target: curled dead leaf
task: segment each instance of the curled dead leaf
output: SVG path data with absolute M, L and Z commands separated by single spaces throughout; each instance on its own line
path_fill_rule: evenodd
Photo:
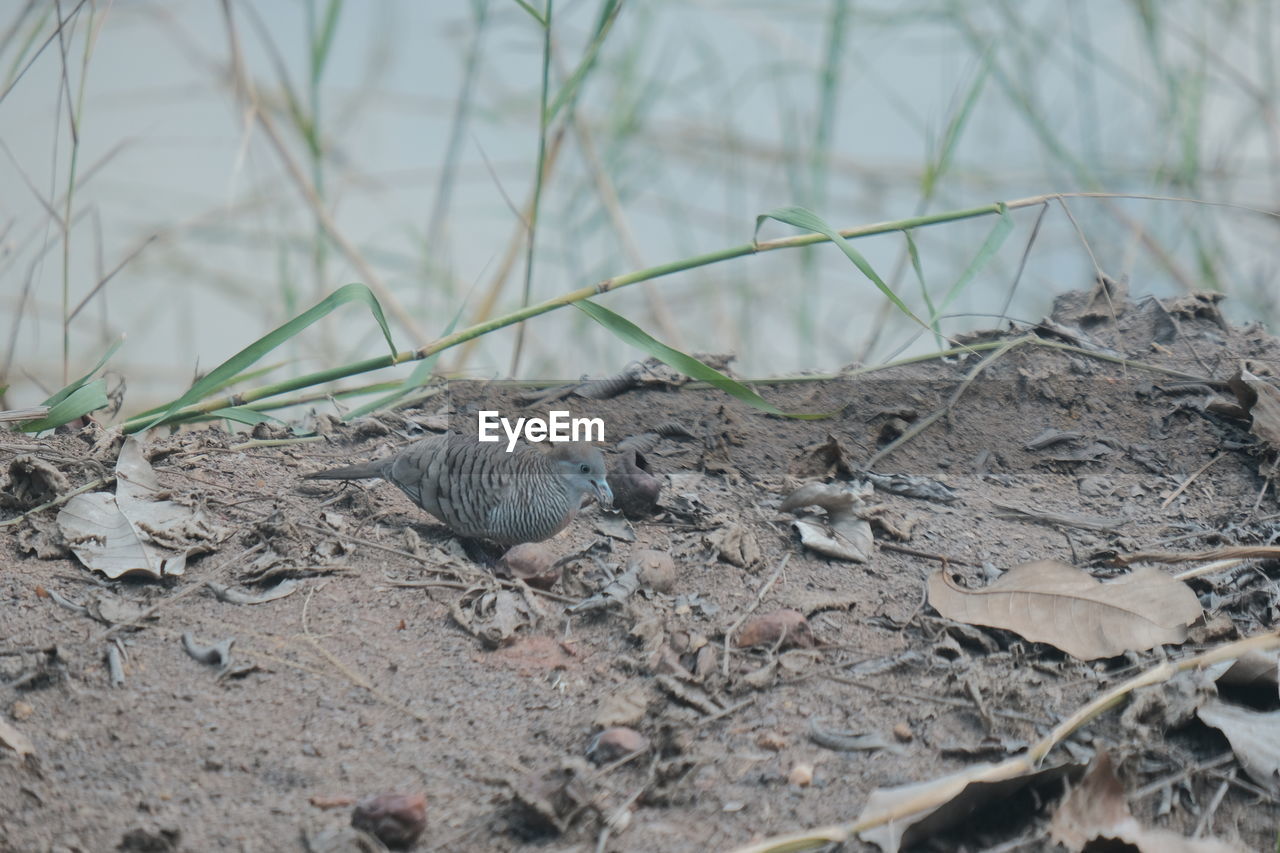
M 1068 792 L 1056 809 L 1049 826 L 1050 839 L 1076 853 L 1107 841 L 1120 842 L 1140 853 L 1241 853 L 1237 848 L 1215 839 L 1190 839 L 1168 830 L 1143 826 L 1135 819 L 1130 810 L 1123 787 L 1115 774 L 1108 753 L 1099 752 L 1078 784 Z
M 983 763 L 974 765 L 958 773 L 923 782 L 872 791 L 856 822 L 885 821 L 880 825 L 858 834 L 862 840 L 875 844 L 886 853 L 893 853 L 968 819 L 976 810 L 998 800 L 1007 799 L 1018 791 L 1029 787 L 1040 788 L 1056 781 L 1081 765 L 1064 764 L 1032 771 L 1005 762 L 997 765 Z
M 1243 363 L 1237 373 L 1229 382 L 1241 405 L 1249 414 L 1252 420 L 1251 432 L 1270 447 L 1274 451 L 1280 451 L 1280 388 L 1251 372 Z
M 1196 713 L 1204 723 L 1223 732 L 1245 772 L 1256 782 L 1274 792 L 1280 792 L 1280 711 L 1262 712 L 1214 699 L 1201 707 Z
M 614 496 L 614 506 L 629 518 L 642 518 L 652 514 L 656 511 L 662 481 L 652 473 L 645 457 L 637 449 L 631 448 L 623 451 L 608 472 L 607 480 Z
M 810 483 L 799 488 L 784 500 L 779 509 L 784 512 L 793 512 L 800 516 L 793 524 L 799 534 L 803 545 L 825 556 L 857 562 L 868 562 L 873 549 L 873 537 L 870 523 L 858 516 L 865 496 L 871 493 L 872 487 L 865 484 L 858 489 L 836 484 Z M 808 507 L 816 507 L 825 511 L 825 515 L 803 514 Z
M 761 553 L 757 540 L 749 528 L 743 524 L 733 524 L 716 531 L 709 536 L 707 541 L 716 550 L 718 558 L 730 564 L 744 568 L 749 568 L 760 561 Z

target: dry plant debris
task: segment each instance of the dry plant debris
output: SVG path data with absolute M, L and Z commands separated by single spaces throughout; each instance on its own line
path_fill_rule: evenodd
M 1141 825 L 1131 813 L 1123 788 L 1113 769 L 1108 753 L 1102 750 L 1094 759 L 1078 785 L 1072 788 L 1058 805 L 1049 824 L 1050 839 L 1074 853 L 1086 850 L 1116 849 L 1116 842 L 1139 853 L 1246 853 L 1242 847 L 1215 839 L 1200 839 L 1188 838 L 1169 830 Z
M 20 851 L 170 843 L 156 827 L 182 826 L 180 847 L 220 849 L 228 831 L 256 838 L 292 837 L 299 807 L 320 823 L 346 824 L 353 801 L 332 793 L 422 790 L 432 809 L 430 843 L 440 849 L 730 850 L 797 850 L 864 836 L 888 851 L 921 842 L 943 850 L 1048 845 L 1049 819 L 1064 786 L 1103 744 L 1124 759 L 1130 812 L 1139 828 L 1164 826 L 1205 850 L 1214 837 L 1267 850 L 1280 820 L 1270 714 L 1278 713 L 1276 507 L 1266 413 L 1280 346 L 1273 338 L 1145 304 L 1097 307 L 1086 316 L 1073 312 L 1032 335 L 986 337 L 1001 353 L 901 365 L 869 378 L 778 384 L 768 394 L 786 409 L 840 413 L 818 423 L 761 415 L 700 387 L 653 391 L 641 383 L 608 400 L 586 401 L 663 482 L 662 504 L 633 519 L 588 508 L 537 561 L 557 568 L 554 592 L 496 576 L 492 553 L 469 552 L 394 489 L 303 494 L 297 476 L 336 452 L 354 459 L 447 423 L 435 408 L 352 424 L 320 417 L 328 442 L 259 444 L 207 427 L 152 439 L 145 453 L 170 493 L 200 495 L 207 516 L 233 533 L 218 539 L 219 558 L 189 565 L 185 576 L 110 580 L 55 548 L 57 506 L 32 512 L 36 497 L 98 488 L 118 452 L 97 427 L 0 445 L 0 470 L 27 455 L 46 473 L 20 506 L 0 502 L 0 578 L 0 791 L 0 836 Z M 1109 584 L 1058 563 L 1082 588 L 1027 583 L 956 590 L 940 576 L 930 609 L 928 573 L 939 565 L 973 579 L 988 565 L 1030 565 L 1046 560 L 1086 566 L 1213 560 L 1171 580 L 1148 568 Z M 262 664 L 250 680 L 193 663 L 178 640 L 186 631 L 204 640 L 235 637 L 234 656 Z M 511 405 L 512 388 L 467 382 L 450 389 L 449 416 Z M 990 612 L 1012 604 L 1013 629 L 1069 652 L 1018 642 L 942 604 L 948 594 Z M 307 850 L 381 849 L 353 827 L 306 826 Z M 1222 403 L 1225 371 L 1244 363 L 1261 401 Z M 810 548 L 815 533 L 842 549 L 859 539 L 865 563 Z M 899 438 L 887 449 L 880 413 L 892 413 Z M 1013 519 L 981 509 L 997 505 L 1025 511 Z M 797 508 L 773 509 L 800 486 Z M 871 524 L 841 535 L 839 521 Z M 1209 621 L 1186 627 L 1203 604 Z M 1130 623 L 1154 622 L 1146 640 Z
M 820 554 L 838 559 L 864 563 L 870 559 L 874 546 L 871 524 L 859 516 L 865 500 L 873 491 L 869 484 L 857 488 L 833 484 L 811 483 L 800 487 L 789 495 L 780 506 L 781 511 L 795 513 L 800 516 L 793 524 L 800 536 L 802 544 Z M 823 514 L 811 514 L 805 511 L 813 506 L 823 510 Z
M 71 549 L 86 566 L 115 579 L 132 573 L 157 578 L 184 574 L 188 557 L 210 551 L 225 532 L 209 520 L 203 510 L 186 506 L 166 498 L 152 467 L 143 455 L 141 441 L 129 436 L 121 448 L 115 471 L 117 485 L 115 494 L 95 492 L 73 496 L 58 513 L 58 523 Z
M 1103 583 L 1077 568 L 1050 559 L 1017 566 L 983 589 L 969 590 L 958 586 L 941 569 L 930 576 L 928 587 L 929 602 L 942 616 L 971 624 L 1010 630 L 1029 640 L 1050 644 L 1083 661 L 1115 656 L 1128 651 L 1144 651 L 1161 644 L 1179 644 L 1186 639 L 1187 627 L 1202 614 L 1199 602 L 1191 588 L 1153 567 L 1141 567 L 1116 580 Z
M 1274 793 L 1280 793 L 1280 711 L 1261 712 L 1237 705 L 1215 700 L 1201 705 L 1197 711 L 1199 718 L 1206 724 L 1222 731 L 1247 774 L 1258 784 Z

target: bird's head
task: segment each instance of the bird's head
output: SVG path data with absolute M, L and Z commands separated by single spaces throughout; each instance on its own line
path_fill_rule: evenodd
M 613 494 L 607 481 L 604 458 L 598 449 L 589 445 L 568 443 L 558 443 L 553 445 L 551 453 L 561 475 L 572 490 L 578 494 L 594 494 L 601 506 L 608 509 L 612 506 Z

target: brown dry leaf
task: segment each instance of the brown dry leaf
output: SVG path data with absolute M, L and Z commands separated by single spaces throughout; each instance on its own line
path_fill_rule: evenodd
M 1153 567 L 1141 567 L 1114 581 L 1102 583 L 1077 568 L 1051 559 L 1020 565 L 983 589 L 969 590 L 958 587 L 940 569 L 928 581 L 928 601 L 942 616 L 966 623 L 1010 630 L 1029 640 L 1048 643 L 1077 658 L 1085 660 L 1117 656 L 1127 651 L 1143 651 L 1161 644 L 1176 644 L 1185 641 L 1187 626 L 1202 614 L 1198 599 L 1190 588 Z
M 823 479 L 831 477 L 850 477 L 855 474 L 846 452 L 834 434 L 828 434 L 826 442 L 818 443 L 805 447 L 791 463 L 790 472 L 792 476 L 802 480 L 815 479 Z
M 1214 699 L 1204 705 L 1197 712 L 1203 723 L 1223 731 L 1243 769 L 1255 782 L 1275 792 L 1280 792 L 1280 711 L 1260 712 Z
M 535 602 L 531 596 L 521 596 L 509 590 L 473 587 L 451 605 L 451 615 L 459 625 L 482 641 L 489 648 L 497 648 L 515 641 L 517 632 L 536 626 L 540 620 L 541 614 L 534 609 Z
M 1100 751 L 1079 784 L 1066 795 L 1054 813 L 1049 826 L 1050 839 L 1075 853 L 1083 850 L 1093 842 L 1118 840 L 1136 849 L 1137 853 L 1239 853 L 1239 849 L 1217 839 L 1190 839 L 1168 830 L 1142 826 L 1131 814 L 1123 787 L 1115 774 L 1108 754 Z
M 873 790 L 856 822 L 860 823 L 894 813 L 912 803 L 944 801 L 901 816 L 859 834 L 861 840 L 876 844 L 886 853 L 893 853 L 970 818 L 974 811 L 997 800 L 1006 799 L 1025 787 L 1042 787 L 1083 766 L 1069 763 L 1029 772 L 1021 768 L 984 763 L 972 766 L 959 773 L 924 782 Z
M 652 699 L 651 691 L 643 684 L 630 684 L 623 686 L 613 693 L 600 700 L 592 721 L 595 726 L 602 728 L 638 725 L 645 717 Z
M 761 551 L 754 535 L 746 524 L 736 523 L 716 531 L 707 537 L 708 544 L 716 550 L 719 559 L 739 567 L 749 568 L 761 560 Z
M 1238 373 L 1229 382 L 1241 404 L 1249 413 L 1252 418 L 1251 432 L 1274 450 L 1280 450 L 1280 389 L 1249 371 L 1243 364 Z
M 5 720 L 0 717 L 0 746 L 4 746 L 16 752 L 21 759 L 35 753 L 35 747 L 31 740 L 25 735 Z

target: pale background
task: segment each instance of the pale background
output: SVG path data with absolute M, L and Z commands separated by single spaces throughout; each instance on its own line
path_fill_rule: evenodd
M 570 130 L 543 193 L 532 294 L 537 301 L 612 275 L 749 242 L 757 214 L 791 203 L 810 206 L 839 228 L 1059 191 L 1085 190 L 1179 196 L 1271 209 L 1280 189 L 1276 5 L 1263 2 L 841 2 L 629 0 L 585 81 Z M 215 0 L 2 2 L 0 13 L 0 325 L 7 406 L 32 405 L 92 365 L 120 333 L 128 339 L 108 368 L 127 383 L 125 414 L 174 398 L 200 373 L 342 284 L 362 279 L 340 251 L 318 236 L 314 214 L 233 86 L 228 21 Z M 542 35 L 538 24 L 512 0 L 388 0 L 340 3 L 330 55 L 313 85 L 308 44 L 330 5 L 319 0 L 230 1 L 242 61 L 290 154 L 338 225 L 428 338 L 438 335 L 462 305 L 469 323 L 519 231 L 513 210 L 529 197 L 537 154 Z M 708 266 L 602 298 L 602 303 L 686 351 L 737 352 L 742 375 L 777 375 L 887 358 L 913 331 L 898 317 L 886 325 L 878 293 L 832 245 Z M 1275 321 L 1278 220 L 1233 209 L 1184 204 L 1074 199 L 1068 204 L 1099 266 L 1143 295 L 1219 288 L 1232 318 Z M 531 321 L 521 376 L 603 375 L 641 356 L 570 309 Z M 1094 264 L 1069 216 L 1057 205 L 1049 210 L 1007 315 L 1035 321 L 1048 310 L 1053 294 L 1090 285 Z M 271 380 L 386 352 L 368 312 L 350 305 L 273 355 Z M 951 308 L 950 332 L 996 324 L 1038 211 L 1021 210 L 1005 246 Z M 953 284 L 995 222 L 988 218 L 916 230 L 926 283 L 936 298 Z M 553 92 L 584 53 L 601 3 L 563 0 L 555 5 Z M 856 241 L 878 272 L 924 310 L 900 234 Z M 461 360 L 448 352 L 441 365 L 471 378 L 507 375 L 515 333 L 502 330 Z M 930 198 L 921 182 L 970 93 L 975 104 Z M 496 314 L 519 306 L 524 252 L 496 294 Z M 313 154 L 285 104 L 286 80 L 321 143 Z M 393 323 L 400 348 L 426 343 Z M 71 20 L 60 39 L 52 36 L 57 13 Z M 64 234 L 72 160 L 77 181 Z M 763 237 L 795 233 L 772 222 Z

